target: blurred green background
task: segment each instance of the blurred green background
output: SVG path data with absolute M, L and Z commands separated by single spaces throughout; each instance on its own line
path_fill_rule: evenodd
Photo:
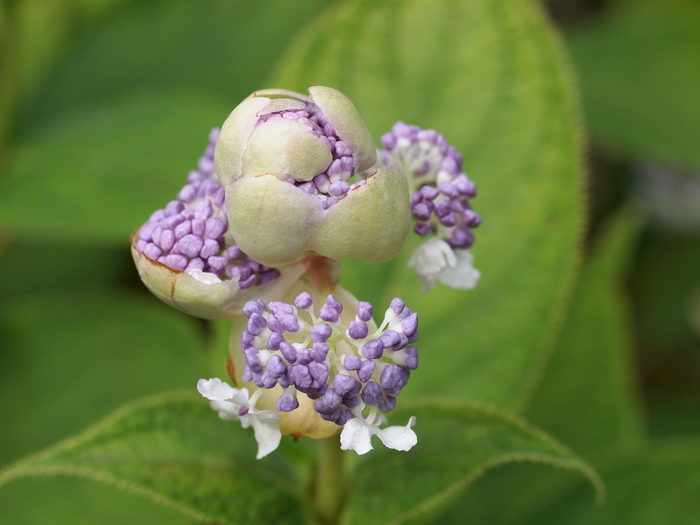
M 511 465 L 485 475 L 440 518 L 445 523 L 700 523 L 700 516 L 700 356 L 700 4 L 692 0 L 551 0 L 540 2 L 435 2 L 435 19 L 455 22 L 422 32 L 432 21 L 400 16 L 406 34 L 383 29 L 393 16 L 389 2 L 272 1 L 172 0 L 2 0 L 0 28 L 0 467 L 78 432 L 128 401 L 163 391 L 190 389 L 199 377 L 210 377 L 212 356 L 220 357 L 213 326 L 173 311 L 153 298 L 139 282 L 128 251 L 129 234 L 176 194 L 206 145 L 207 136 L 249 92 L 274 82 L 293 89 L 325 81 L 352 97 L 377 140 L 398 119 L 439 130 L 465 154 L 465 168 L 481 190 L 474 207 L 485 216 L 473 253 L 485 279 L 470 296 L 442 289 L 424 297 L 403 265 L 411 249 L 395 264 L 347 263 L 343 282 L 361 299 L 383 301 L 397 292 L 408 297 L 422 314 L 422 368 L 412 381 L 412 395 L 440 395 L 482 401 L 522 415 L 592 463 L 608 486 L 608 502 L 598 507 L 581 480 L 534 465 Z M 177 513 L 121 491 L 80 479 L 20 479 L 0 489 L 0 523 L 191 523 Z M 582 155 L 587 179 L 581 181 L 578 155 Z M 446 357 L 431 364 L 430 353 Z

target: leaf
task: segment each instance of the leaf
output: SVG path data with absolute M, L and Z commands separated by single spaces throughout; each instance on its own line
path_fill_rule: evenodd
M 133 262 L 127 250 L 120 248 L 88 247 L 82 244 L 64 244 L 47 241 L 37 242 L 19 240 L 10 244 L 5 253 L 0 249 L 0 300 L 16 297 L 29 293 L 39 293 L 59 288 L 69 288 L 77 286 L 97 285 L 108 282 L 118 282 L 121 277 L 134 271 Z M 50 253 L 50 271 L 47 271 L 46 255 Z
M 415 430 L 418 435 L 418 443 L 408 454 L 378 448 L 369 453 L 357 469 L 355 491 L 352 496 L 344 523 L 434 523 L 434 517 L 446 504 L 450 503 L 466 488 L 490 470 L 512 463 L 532 462 L 572 471 L 587 478 L 601 498 L 604 489 L 595 471 L 547 435 L 515 416 L 484 405 L 454 401 L 441 401 L 432 399 L 405 403 L 390 416 L 393 424 L 403 424 L 411 414 L 418 418 Z M 500 494 L 499 499 L 504 506 L 509 500 L 509 494 Z
M 412 379 L 405 395 L 434 394 L 457 395 L 507 408 L 515 408 L 533 387 L 545 352 L 552 343 L 575 273 L 582 217 L 579 119 L 568 66 L 559 44 L 535 2 L 458 0 L 428 1 L 419 0 L 375 2 L 360 0 L 347 2 L 318 19 L 298 40 L 281 62 L 270 84 L 300 91 L 311 85 L 326 84 L 340 89 L 354 101 L 376 139 L 398 119 L 427 128 L 436 128 L 465 155 L 464 167 L 480 189 L 474 206 L 484 217 L 473 252 L 483 277 L 475 291 L 465 292 L 439 288 L 428 294 L 418 293 L 418 282 L 404 266 L 418 240 L 412 240 L 400 259 L 382 269 L 367 270 L 369 264 L 346 264 L 343 283 L 361 299 L 379 297 L 378 279 L 389 275 L 382 304 L 399 295 L 421 315 L 420 337 L 421 369 Z
M 622 280 L 639 228 L 638 218 L 624 211 L 604 226 L 603 234 L 587 257 L 572 298 L 571 308 L 554 351 L 543 374 L 543 378 L 524 413 L 528 419 L 592 462 L 596 469 L 605 469 L 611 457 L 636 448 L 644 441 L 639 400 L 633 390 L 626 310 L 621 288 Z M 532 519 L 578 486 L 583 508 L 592 507 L 587 489 L 574 476 L 562 474 L 545 476 L 540 466 L 518 466 L 494 474 L 476 484 L 469 493 L 439 518 L 441 524 L 490 524 L 548 523 Z M 502 505 L 502 494 L 510 494 L 508 505 Z
M 580 489 L 571 491 L 567 496 L 534 517 L 531 523 L 558 523 L 564 525 L 610 525 L 624 523 L 639 525 L 654 525 L 660 523 L 694 523 L 700 521 L 700 503 L 697 497 L 697 488 L 700 484 L 700 442 L 696 439 L 670 439 L 658 442 L 633 453 L 623 454 L 613 459 L 601 473 L 608 487 L 608 497 L 605 505 L 595 508 L 586 504 L 585 495 Z
M 190 170 L 196 168 L 198 158 L 207 146 L 209 130 L 222 121 L 226 114 L 226 105 L 208 100 L 201 94 L 168 91 L 138 95 L 86 113 L 75 114 L 28 140 L 15 153 L 7 173 L 0 181 L 0 225 L 13 230 L 18 235 L 104 244 L 113 243 L 126 244 L 131 233 L 148 219 L 151 213 L 176 197 Z
M 87 34 L 68 56 L 62 61 L 33 100 L 23 118 L 23 129 L 28 133 L 88 107 L 96 108 L 142 91 L 156 92 L 169 91 L 175 88 L 203 93 L 205 98 L 225 101 L 227 111 L 208 123 L 209 127 L 220 126 L 230 111 L 248 94 L 263 87 L 261 83 L 272 64 L 284 50 L 287 42 L 311 15 L 326 3 L 322 0 L 299 0 L 288 3 L 261 0 L 254 3 L 244 1 L 206 0 L 202 2 L 183 0 L 137 1 L 111 16 L 101 26 Z M 197 157 L 182 168 L 187 170 Z
M 200 396 L 189 394 L 156 396 L 124 407 L 90 429 L 39 454 L 27 458 L 0 472 L 0 486 L 14 479 L 29 476 L 78 476 L 106 483 L 152 499 L 180 511 L 202 523 L 250 524 L 255 523 L 299 523 L 302 519 L 301 509 L 294 497 L 301 490 L 295 481 L 296 475 L 279 453 L 260 461 L 255 460 L 256 445 L 251 430 L 244 431 L 238 423 L 221 421 Z
M 606 19 L 595 25 L 585 26 L 570 32 L 567 39 L 572 58 L 581 79 L 586 117 L 592 133 L 596 139 L 625 152 L 635 155 L 663 157 L 686 163 L 698 164 L 700 160 L 696 137 L 700 134 L 700 102 L 696 95 L 700 90 L 700 70 L 697 66 L 700 55 L 700 9 L 696 2 L 682 1 L 628 2 Z
M 60 477 L 36 477 L 20 479 L 0 489 L 0 519 L 13 525 L 31 525 L 44 524 L 67 525 L 122 525 L 126 523 L 156 525 L 192 525 L 196 522 L 171 508 L 156 504 L 152 501 L 142 497 L 85 479 Z
M 0 434 L 0 465 L 73 434 L 124 402 L 169 389 L 195 388 L 197 379 L 208 374 L 204 353 L 204 343 L 193 320 L 176 311 L 163 308 L 154 300 L 146 301 L 106 289 L 64 291 L 14 298 L 0 304 L 0 397 L 8 402 L 0 404 L 0 418 L 3 422 L 3 430 Z
M 263 77 L 299 26 L 323 4 L 323 0 L 306 0 L 281 4 L 273 1 L 245 2 L 168 0 L 132 3 L 85 36 L 48 79 L 20 116 L 18 146 L 0 180 L 0 225 L 18 234 L 113 244 L 127 238 L 154 211 L 175 197 L 207 144 L 209 129 L 220 126 L 233 108 L 252 91 L 260 88 Z
M 626 268 L 638 225 L 634 217 L 623 213 L 608 225 L 606 233 L 586 262 L 573 296 L 571 309 L 543 379 L 526 412 L 528 418 L 580 453 L 591 457 L 601 455 L 607 449 L 622 450 L 640 443 L 642 432 L 642 423 L 640 415 L 640 401 L 634 393 L 627 311 L 621 289 L 623 273 Z

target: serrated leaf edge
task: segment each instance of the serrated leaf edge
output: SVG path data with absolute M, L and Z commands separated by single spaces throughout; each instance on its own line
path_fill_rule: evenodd
M 197 402 L 199 397 L 190 392 L 171 392 L 152 396 L 124 405 L 96 424 L 84 431 L 59 442 L 44 450 L 21 459 L 0 471 L 0 488 L 11 481 L 24 477 L 42 477 L 67 476 L 84 478 L 128 491 L 137 496 L 146 497 L 156 503 L 169 507 L 208 525 L 232 525 L 228 522 L 213 518 L 190 507 L 131 481 L 127 481 L 112 475 L 86 467 L 53 466 L 49 465 L 31 465 L 46 459 L 59 452 L 65 452 L 77 447 L 95 437 L 126 416 L 139 409 L 169 402 L 186 401 Z
M 485 463 L 461 479 L 448 486 L 446 489 L 395 518 L 390 524 L 397 525 L 429 512 L 442 504 L 477 480 L 490 470 L 512 463 L 536 463 L 548 465 L 552 467 L 577 471 L 589 480 L 595 492 L 595 502 L 600 505 L 605 499 L 605 487 L 604 483 L 596 471 L 588 464 L 582 460 L 577 458 L 575 454 L 544 431 L 534 426 L 519 416 L 496 407 L 479 402 L 441 398 L 419 398 L 405 401 L 397 412 L 409 411 L 413 409 L 424 408 L 442 409 L 458 411 L 469 411 L 497 418 L 504 420 L 542 440 L 546 444 L 559 453 L 572 456 L 572 459 L 555 459 L 539 453 L 528 453 L 506 454 L 494 460 Z

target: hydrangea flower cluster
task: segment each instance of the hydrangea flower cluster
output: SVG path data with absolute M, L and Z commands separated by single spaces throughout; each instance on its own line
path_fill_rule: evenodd
M 400 165 L 409 176 L 409 185 L 411 189 L 411 210 L 414 221 L 413 231 L 423 237 L 434 234 L 429 240 L 420 246 L 409 263 L 422 279 L 424 290 L 431 290 L 438 281 L 449 285 L 454 288 L 469 289 L 475 287 L 480 273 L 472 267 L 473 258 L 467 250 L 474 242 L 473 229 L 481 223 L 481 216 L 473 210 L 469 201 L 476 196 L 476 186 L 462 170 L 462 156 L 454 147 L 449 145 L 445 137 L 434 130 L 426 130 L 397 121 L 390 132 L 383 135 L 381 141 L 384 149 L 379 151 L 379 163 L 385 165 Z
M 309 88 L 309 96 L 278 89 L 255 92 L 233 111 L 220 130 L 213 129 L 206 150 L 175 200 L 153 214 L 132 237 L 132 253 L 142 280 L 153 293 L 176 308 L 204 318 L 234 320 L 228 370 L 235 387 L 217 378 L 201 379 L 196 387 L 222 419 L 240 421 L 244 428 L 253 427 L 260 459 L 275 450 L 284 434 L 323 439 L 340 433 L 340 448 L 363 454 L 372 449 L 371 439 L 375 434 L 387 447 L 405 451 L 417 444 L 413 416 L 405 426 L 387 426 L 386 415 L 396 407 L 398 396 L 418 366 L 418 315 L 397 298 L 392 301 L 379 326 L 374 322 L 372 304 L 358 300 L 337 284 L 340 259 L 390 260 L 399 253 L 411 228 L 426 240 L 410 260 L 428 290 L 439 280 L 456 288 L 473 287 L 479 274 L 471 265 L 472 230 L 482 220 L 469 204 L 477 189 L 461 169 L 461 155 L 437 132 L 399 123 L 381 139 L 385 150 L 378 150 L 353 104 L 337 90 L 320 86 Z
M 293 304 L 271 301 L 267 306 L 261 301 L 249 302 L 243 310 L 249 319 L 241 340 L 246 365 L 243 375 L 243 381 L 252 381 L 260 388 L 272 388 L 279 384 L 283 390 L 275 405 L 278 411 L 289 412 L 298 407 L 297 392 L 303 393 L 315 401 L 314 408 L 323 419 L 342 425 L 355 415 L 359 416 L 365 406 L 374 406 L 387 413 L 396 406 L 396 397 L 408 381 L 410 371 L 418 367 L 417 347 L 409 345 L 417 340 L 418 317 L 399 298 L 393 300 L 380 328 L 370 333 L 368 323 L 372 321 L 373 306 L 366 302 L 358 302 L 355 319 L 346 326 L 340 321 L 343 305 L 331 294 L 327 297 L 324 305 L 315 314 L 311 295 L 305 291 L 296 297 Z
M 191 171 L 187 179 L 188 183 L 180 190 L 177 200 L 170 201 L 164 209 L 157 210 L 139 230 L 135 248 L 151 259 L 177 270 L 185 271 L 202 279 L 202 273 L 214 274 L 218 279 L 237 278 L 240 289 L 264 284 L 280 276 L 279 271 L 253 261 L 228 237 L 228 220 L 225 213 L 225 191 L 219 182 L 215 171 L 213 153 L 221 130 L 215 127 L 210 134 L 208 146 L 198 163 L 199 170 Z

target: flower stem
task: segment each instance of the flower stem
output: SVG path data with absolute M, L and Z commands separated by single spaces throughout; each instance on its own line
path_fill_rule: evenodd
M 322 525 L 336 525 L 339 521 L 345 497 L 345 481 L 343 469 L 343 452 L 340 448 L 339 436 L 338 435 L 319 441 L 315 480 L 314 480 L 312 500 L 316 520 Z

